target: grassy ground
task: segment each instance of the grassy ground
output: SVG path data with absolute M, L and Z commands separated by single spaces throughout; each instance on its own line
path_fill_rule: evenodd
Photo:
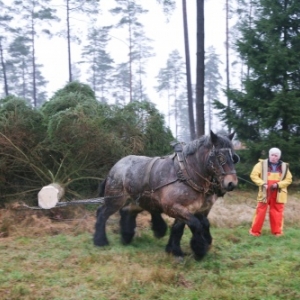
M 137 233 L 132 244 L 124 247 L 119 240 L 117 215 L 109 221 L 108 235 L 111 245 L 100 249 L 93 246 L 92 237 L 94 222 L 94 213 L 80 208 L 68 218 L 67 212 L 63 210 L 51 212 L 46 215 L 42 213 L 24 212 L 0 211 L 0 299 L 46 299 L 56 300 L 69 299 L 163 299 L 195 300 L 202 299 L 300 299 L 299 277 L 300 269 L 300 231 L 298 212 L 298 197 L 292 196 L 286 207 L 287 217 L 284 236 L 278 238 L 271 236 L 266 222 L 263 235 L 258 238 L 247 235 L 255 205 L 252 201 L 255 195 L 251 193 L 238 191 L 218 201 L 211 215 L 213 244 L 207 256 L 201 261 L 195 261 L 189 247 L 190 232 L 186 229 L 182 242 L 183 249 L 187 254 L 183 261 L 178 261 L 163 251 L 168 237 L 158 240 L 153 237 L 149 225 L 148 215 L 140 216 Z M 250 210 L 243 218 L 238 219 L 246 208 Z

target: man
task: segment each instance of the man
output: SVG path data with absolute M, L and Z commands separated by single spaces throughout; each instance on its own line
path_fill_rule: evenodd
M 259 187 L 257 201 L 258 201 L 251 228 L 248 232 L 254 236 L 260 236 L 266 213 L 268 207 L 269 205 L 269 215 L 271 231 L 274 236 L 281 236 L 283 233 L 283 219 L 284 205 L 287 201 L 287 188 L 292 182 L 292 176 L 288 164 L 280 160 L 281 152 L 279 148 L 271 148 L 269 151 L 269 159 L 261 160 L 255 165 L 250 175 L 251 180 Z

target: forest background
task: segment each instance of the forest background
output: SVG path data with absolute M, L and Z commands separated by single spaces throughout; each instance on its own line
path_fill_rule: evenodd
M 165 155 L 172 151 L 169 144 L 174 138 L 187 143 L 190 139 L 186 75 L 186 62 L 176 48 L 171 52 L 164 67 L 158 70 L 156 91 L 164 96 L 163 101 L 167 103 L 167 124 L 162 113 L 158 111 L 147 93 L 146 63 L 154 53 L 143 27 L 143 1 L 117 0 L 110 12 L 114 21 L 110 26 L 98 27 L 95 22 L 101 8 L 101 1 L 64 1 L 65 16 L 62 21 L 58 20 L 56 8 L 51 1 L 29 1 L 15 1 L 12 7 L 1 1 L 0 32 L 0 53 L 1 65 L 0 80 L 4 87 L 3 96 L 0 105 L 0 186 L 2 199 L 15 195 L 27 198 L 45 183 L 60 181 L 64 186 L 68 186 L 71 197 L 81 197 L 85 194 L 95 193 L 97 184 L 114 162 L 126 154 Z M 300 165 L 298 155 L 300 114 L 299 110 L 300 2 L 293 0 L 277 0 L 243 1 L 222 1 L 227 13 L 222 30 L 226 31 L 226 86 L 222 85 L 219 68 L 221 61 L 213 46 L 206 49 L 205 62 L 205 112 L 207 129 L 211 129 L 213 124 L 220 122 L 225 132 L 235 130 L 242 149 L 240 154 L 242 159 L 237 167 L 241 178 L 246 179 L 253 164 L 260 158 L 265 158 L 270 147 L 277 146 L 283 150 L 283 159 L 291 163 L 292 173 L 297 177 L 300 172 Z M 66 41 L 68 53 L 68 84 L 57 91 L 49 100 L 47 92 L 47 79 L 43 74 L 43 67 L 36 55 L 36 41 L 44 35 L 58 35 Z M 110 30 L 121 29 L 124 33 L 124 39 L 128 47 L 127 61 L 116 64 L 108 51 Z M 81 45 L 81 61 L 72 61 L 72 51 L 80 38 L 72 23 L 77 16 L 91 21 L 85 43 Z M 158 1 L 168 15 L 179 1 Z M 225 27 L 233 16 L 236 22 L 231 28 Z M 87 69 L 88 74 L 82 83 L 81 71 Z M 215 120 L 214 112 L 217 108 L 220 118 Z M 204 6 L 204 1 L 197 1 L 197 7 Z M 58 23 L 59 33 L 55 30 Z M 171 123 L 175 126 L 170 131 Z

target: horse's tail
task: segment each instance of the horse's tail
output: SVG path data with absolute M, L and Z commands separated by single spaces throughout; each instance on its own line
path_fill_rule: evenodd
M 105 178 L 100 184 L 99 195 L 100 197 L 104 197 L 105 189 L 106 182 L 107 178 Z

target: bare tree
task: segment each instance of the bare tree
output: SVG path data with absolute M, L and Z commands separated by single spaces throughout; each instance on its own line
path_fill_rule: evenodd
M 205 126 L 204 105 L 204 80 L 205 64 L 205 60 L 204 29 L 204 0 L 197 0 L 197 47 L 196 83 L 196 128 L 197 138 L 205 134 Z
M 187 21 L 187 17 L 186 0 L 182 0 L 183 21 L 184 33 L 185 48 L 186 66 L 187 89 L 188 110 L 190 135 L 191 140 L 193 140 L 196 138 L 195 127 L 194 117 L 193 100 L 193 96 L 191 78 L 190 58 L 189 43 L 188 26 Z

